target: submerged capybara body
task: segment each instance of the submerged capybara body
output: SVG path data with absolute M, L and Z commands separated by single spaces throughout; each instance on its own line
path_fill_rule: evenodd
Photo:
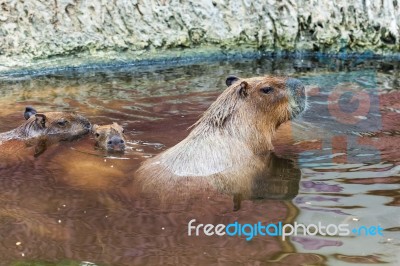
M 92 133 L 93 133 L 96 141 L 95 146 L 98 148 L 111 152 L 123 152 L 126 147 L 126 138 L 124 133 L 124 129 L 118 123 L 114 122 L 114 123 L 107 125 L 93 125 L 92 129 Z
M 295 117 L 305 109 L 306 102 L 305 89 L 300 81 L 292 78 L 267 76 L 244 79 L 231 76 L 226 81 L 228 87 L 217 99 L 194 125 L 192 130 L 188 137 L 173 147 L 145 162 L 137 173 L 137 180 L 143 184 L 144 188 L 153 189 L 159 188 L 164 191 L 167 187 L 174 188 L 181 181 L 185 182 L 193 177 L 198 181 L 205 177 L 212 177 L 250 161 L 252 157 L 265 154 L 273 149 L 272 140 L 275 131 L 279 125 Z M 247 175 L 243 171 L 242 175 Z

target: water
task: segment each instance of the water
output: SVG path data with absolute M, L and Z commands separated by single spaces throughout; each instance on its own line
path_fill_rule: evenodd
M 153 69 L 127 68 L 100 70 L 85 73 L 74 71 L 43 76 L 3 78 L 0 82 L 0 133 L 12 129 L 23 122 L 22 112 L 28 104 L 41 111 L 78 111 L 90 119 L 92 123 L 105 124 L 116 122 L 123 125 L 129 139 L 127 152 L 122 156 L 109 155 L 93 148 L 94 140 L 90 135 L 78 141 L 51 146 L 39 158 L 33 158 L 33 147 L 21 148 L 16 152 L 2 151 L 0 169 L 0 265 L 23 265 L 53 263 L 68 265 L 102 265 L 163 264 L 234 265 L 242 263 L 276 265 L 354 265 L 375 264 L 396 265 L 400 264 L 400 210 L 400 162 L 399 158 L 400 128 L 399 62 L 297 58 L 268 59 L 232 61 Z M 190 127 L 224 89 L 225 78 L 230 74 L 245 77 L 267 74 L 291 75 L 300 79 L 308 86 L 309 108 L 296 123 L 281 125 L 274 142 L 273 177 L 258 182 L 247 196 L 226 193 L 204 191 L 200 196 L 178 197 L 163 201 L 153 195 L 140 193 L 133 180 L 134 172 L 143 161 L 174 145 L 187 136 Z M 187 236 L 188 222 L 196 218 L 196 223 L 227 224 L 237 221 L 241 223 L 269 223 L 338 224 L 345 223 L 352 227 L 381 225 L 384 236 L 351 235 L 347 236 L 297 235 L 283 241 L 280 237 L 258 236 L 247 242 L 244 237 Z

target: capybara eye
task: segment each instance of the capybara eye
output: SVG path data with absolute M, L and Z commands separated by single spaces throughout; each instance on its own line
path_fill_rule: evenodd
M 270 87 L 265 87 L 259 90 L 261 91 L 261 92 L 265 94 L 268 94 L 273 92 L 274 88 Z
M 69 122 L 65 120 L 61 120 L 63 121 L 59 121 L 58 120 L 57 125 L 62 127 L 67 126 L 65 125 Z
M 125 133 L 125 130 L 123 128 L 122 133 Z
M 95 133 L 95 137 L 99 138 L 98 137 L 101 135 L 99 133 Z

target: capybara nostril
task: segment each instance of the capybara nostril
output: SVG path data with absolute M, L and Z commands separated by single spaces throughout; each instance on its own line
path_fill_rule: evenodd
M 124 142 L 124 140 L 121 139 L 120 142 L 122 145 Z
M 92 128 L 92 126 L 88 119 L 85 118 L 85 117 L 78 115 L 79 119 L 80 119 L 82 124 L 83 124 L 84 128 L 90 131 Z
M 111 140 L 107 142 L 108 145 L 112 145 L 112 141 Z
M 110 143 L 114 145 L 118 145 L 124 142 L 123 141 L 119 136 L 113 136 L 109 142 L 112 142 Z
M 88 120 L 85 124 L 85 126 L 89 131 L 92 127 L 92 126 L 90 122 Z

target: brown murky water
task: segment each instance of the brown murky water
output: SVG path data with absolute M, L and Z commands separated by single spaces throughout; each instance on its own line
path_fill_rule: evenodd
M 344 61 L 323 59 L 270 59 L 202 64 L 162 69 L 132 69 L 126 68 L 83 73 L 73 72 L 34 77 L 4 78 L 0 81 L 0 133 L 12 129 L 23 122 L 22 110 L 29 104 L 41 111 L 77 111 L 88 117 L 92 123 L 106 124 L 115 121 L 124 126 L 129 139 L 128 150 L 123 156 L 106 154 L 93 148 L 94 140 L 90 135 L 78 141 L 52 146 L 38 158 L 34 158 L 32 148 L 23 148 L 15 152 L 0 150 L 0 265 L 157 265 L 239 265 L 245 263 L 259 265 L 354 265 L 376 264 L 400 265 L 400 92 L 398 63 L 360 60 Z M 275 140 L 274 175 L 258 182 L 253 194 L 245 198 L 235 195 L 207 192 L 189 197 L 174 197 L 164 202 L 154 195 L 142 194 L 134 185 L 134 172 L 142 161 L 176 144 L 188 134 L 187 128 L 195 122 L 225 87 L 224 82 L 229 73 L 245 77 L 266 74 L 282 74 L 294 76 L 304 81 L 309 90 L 309 109 L 295 123 L 282 125 Z M 276 236 L 257 236 L 248 242 L 245 236 L 188 236 L 188 222 L 196 218 L 196 224 L 262 223 L 307 224 L 349 224 L 350 228 L 362 226 L 382 226 L 383 236 L 352 235 L 347 236 L 299 235 L 283 240 Z

